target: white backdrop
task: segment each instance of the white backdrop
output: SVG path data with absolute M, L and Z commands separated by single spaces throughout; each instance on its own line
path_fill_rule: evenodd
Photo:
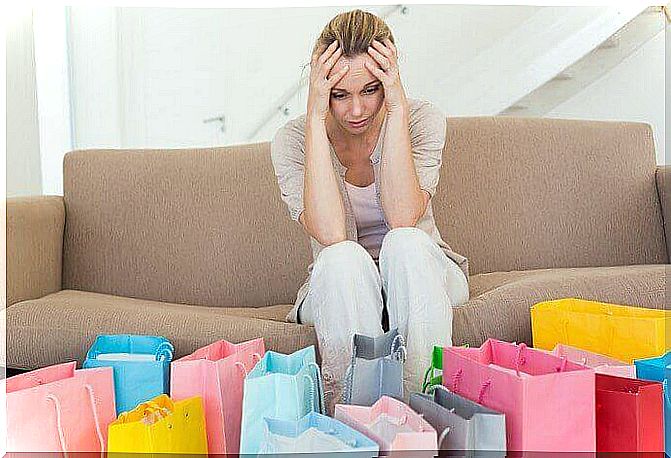
M 281 124 L 305 111 L 306 87 L 299 90 L 282 107 L 278 102 L 306 75 L 310 49 L 321 28 L 335 14 L 355 7 L 242 9 L 91 7 L 75 6 L 37 9 L 34 20 L 8 37 L 8 84 L 26 88 L 7 109 L 24 114 L 21 135 L 8 130 L 8 195 L 62 193 L 62 156 L 70 149 L 106 147 L 129 148 L 216 146 L 269 140 Z M 592 49 L 565 45 L 576 37 L 611 33 L 619 24 L 613 19 L 636 11 L 629 8 L 456 5 L 407 5 L 406 9 L 381 6 L 361 7 L 381 15 L 393 11 L 387 20 L 396 37 L 401 55 L 401 74 L 409 96 L 433 101 L 449 116 L 494 115 L 555 72 L 556 62 L 574 60 Z M 643 121 L 652 124 L 658 149 L 658 163 L 664 163 L 664 33 L 659 34 L 605 75 L 549 112 L 545 116 Z M 39 132 L 31 129 L 30 80 L 25 78 L 32 71 L 36 75 L 40 112 Z M 31 70 L 28 39 L 34 28 L 36 64 Z M 221 117 L 225 120 L 223 132 L 219 121 L 204 123 L 204 119 Z

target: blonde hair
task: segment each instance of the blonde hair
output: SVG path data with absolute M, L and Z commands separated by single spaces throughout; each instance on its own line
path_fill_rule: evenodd
M 361 54 L 366 54 L 368 47 L 372 45 L 373 40 L 377 40 L 380 42 L 387 38 L 394 44 L 394 39 L 391 31 L 385 22 L 377 16 L 371 13 L 357 9 L 339 14 L 329 21 L 318 38 L 313 49 L 313 54 L 323 50 L 337 40 L 342 48 L 343 56 L 352 57 Z

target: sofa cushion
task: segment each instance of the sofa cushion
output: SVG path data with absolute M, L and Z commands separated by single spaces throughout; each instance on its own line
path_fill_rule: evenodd
M 645 123 L 494 116 L 480 117 L 448 118 L 448 132 L 440 181 L 433 203 L 436 222 L 443 238 L 456 251 L 469 258 L 470 274 L 533 269 L 655 264 L 668 263 L 660 200 L 657 194 L 655 145 L 651 126 Z
M 200 347 L 221 339 L 238 342 L 264 336 L 267 349 L 288 353 L 316 343 L 314 329 L 310 326 L 288 323 L 283 320 L 292 305 L 279 305 L 262 308 L 230 308 L 208 307 L 159 302 L 73 290 L 65 290 L 37 299 L 20 302 L 7 308 L 7 363 L 9 367 L 31 369 L 73 360 L 82 363 L 88 349 L 98 334 L 139 334 L 160 335 L 167 338 L 175 345 L 176 357 L 181 357 Z
M 220 338 L 238 342 L 264 336 L 267 348 L 286 353 L 317 343 L 313 327 L 284 322 L 291 304 L 257 308 L 230 308 L 208 307 L 159 302 L 73 290 L 64 290 L 39 299 L 20 302 L 7 308 L 8 367 L 31 369 L 70 360 L 82 362 L 89 346 L 99 333 L 128 333 L 164 335 L 176 345 L 177 358 Z M 670 265 L 642 265 L 600 268 L 577 268 L 503 272 L 476 275 L 470 278 L 471 301 L 454 309 L 453 340 L 455 345 L 468 344 L 479 347 L 488 337 L 532 344 L 529 308 L 540 301 L 571 297 L 652 308 L 664 308 L 666 301 L 666 279 Z
M 668 300 L 666 281 L 671 265 L 646 265 L 593 268 L 544 269 L 527 271 L 500 272 L 471 276 L 471 301 L 454 309 L 453 343 L 457 345 L 467 343 L 473 346 L 479 346 L 489 337 L 510 341 L 532 343 L 531 323 L 529 310 L 536 302 L 572 297 L 618 304 L 663 309 Z

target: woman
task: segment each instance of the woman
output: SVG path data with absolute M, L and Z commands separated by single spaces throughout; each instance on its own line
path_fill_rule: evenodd
M 307 113 L 289 122 L 277 132 L 272 142 L 271 153 L 281 193 L 293 219 L 299 222 L 311 238 L 314 259 L 309 278 L 301 288 L 288 320 L 314 325 L 318 338 L 327 402 L 330 412 L 342 393 L 344 375 L 351 357 L 352 336 L 356 333 L 376 337 L 383 334 L 382 317 L 386 307 L 390 329 L 397 328 L 406 339 L 408 358 L 405 365 L 405 390 L 419 389 L 422 370 L 428 367 L 432 345 L 451 345 L 452 306 L 468 301 L 467 259 L 451 250 L 441 238 L 434 221 L 431 203 L 438 181 L 446 130 L 445 116 L 430 104 L 406 98 L 399 74 L 396 49 L 391 31 L 381 19 L 370 13 L 354 10 L 337 16 L 329 22 L 316 42 L 311 60 Z

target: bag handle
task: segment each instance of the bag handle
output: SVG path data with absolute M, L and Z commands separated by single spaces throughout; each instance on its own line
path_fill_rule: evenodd
M 239 368 L 242 372 L 244 377 L 246 378 L 248 374 L 248 372 L 246 368 L 242 362 L 238 361 L 239 362 L 235 362 L 234 365 Z M 218 379 L 219 381 L 219 378 Z
M 483 383 L 478 396 L 478 404 L 482 404 L 482 403 L 486 390 L 491 387 L 492 381 L 491 379 L 490 379 Z
M 452 427 L 448 426 L 443 430 L 438 438 L 437 444 L 438 448 L 438 450 L 442 450 L 441 445 L 451 431 Z
M 162 342 L 158 347 L 155 354 L 156 361 L 168 361 L 168 362 L 172 360 L 174 355 L 174 346 L 169 342 Z
M 84 386 L 88 393 L 94 420 L 97 435 L 100 446 L 101 453 L 101 457 L 104 457 L 106 448 L 104 443 L 104 439 L 103 435 L 101 431 L 100 423 L 96 406 L 93 387 L 89 383 Z
M 46 395 L 46 399 L 51 400 L 54 404 L 57 416 L 57 427 L 59 435 L 60 446 L 65 458 L 68 456 L 63 429 L 62 428 L 62 414 L 60 402 L 56 396 L 52 394 Z
M 454 375 L 452 381 L 452 391 L 453 393 L 457 393 L 457 389 L 458 383 L 461 378 L 463 375 L 463 369 L 459 369 Z
M 351 365 L 347 367 L 346 372 L 344 378 L 343 400 L 344 403 L 349 404 L 351 401 L 352 392 L 353 376 L 353 371 Z M 328 392 L 331 393 L 330 389 Z
M 307 367 L 314 367 L 316 375 L 317 380 L 312 382 L 317 386 L 317 390 L 319 391 L 319 397 L 320 409 L 319 413 L 324 414 L 325 412 L 325 403 L 324 394 L 322 389 L 323 387 L 323 382 L 320 367 L 314 362 L 310 362 Z M 310 377 L 312 381 L 312 377 L 310 376 Z
M 397 334 L 394 338 L 392 342 L 390 350 L 392 358 L 397 360 L 403 363 L 407 360 L 407 350 L 405 340 L 402 334 Z
M 435 368 L 432 361 L 430 366 L 425 372 L 422 385 L 422 392 L 424 393 L 428 393 L 428 391 L 431 387 L 430 381 L 435 377 Z
M 567 360 L 566 356 L 562 356 L 560 357 L 561 361 L 560 366 L 555 370 L 558 372 L 563 372 L 565 371 L 568 359 Z
M 352 391 L 353 387 L 354 367 L 356 359 L 355 355 L 356 351 L 355 339 L 352 335 L 352 342 L 350 362 L 345 374 L 344 381 L 343 397 L 344 402 L 348 404 L 351 402 Z
M 428 393 L 426 394 L 434 394 L 436 390 L 441 390 L 451 395 L 452 394 L 445 386 L 437 384 L 433 385 L 432 385 L 427 389 Z
M 520 366 L 525 364 L 526 360 L 522 354 L 525 349 L 526 351 L 527 345 L 523 342 L 518 345 L 517 350 L 515 364 L 516 375 L 519 377 L 520 375 Z

